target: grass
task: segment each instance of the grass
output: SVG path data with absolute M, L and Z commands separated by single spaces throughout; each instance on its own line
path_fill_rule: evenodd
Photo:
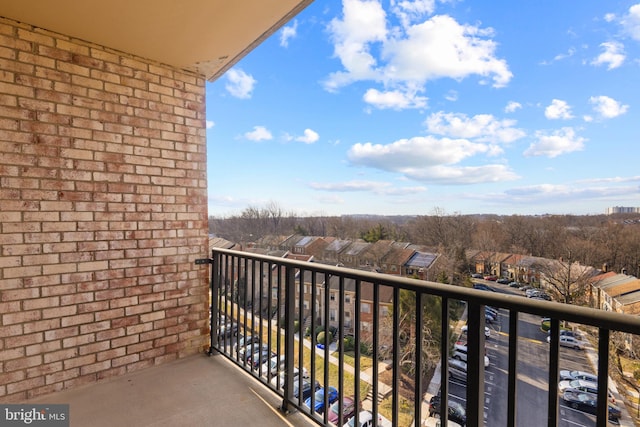
M 413 421 L 414 410 L 414 406 L 412 402 L 400 396 L 399 400 L 398 425 L 402 427 L 411 425 Z M 388 419 L 391 420 L 392 418 L 392 397 L 387 397 L 380 403 L 379 408 L 380 413 Z

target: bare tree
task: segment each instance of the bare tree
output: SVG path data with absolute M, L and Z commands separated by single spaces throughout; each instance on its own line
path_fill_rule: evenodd
M 533 266 L 541 275 L 541 283 L 555 295 L 557 300 L 562 301 L 567 304 L 578 303 L 586 303 L 589 288 L 592 284 L 592 277 L 599 272 L 592 267 L 582 265 L 574 261 L 571 251 L 568 251 L 568 256 L 566 259 L 554 260 L 546 260 L 542 259 Z

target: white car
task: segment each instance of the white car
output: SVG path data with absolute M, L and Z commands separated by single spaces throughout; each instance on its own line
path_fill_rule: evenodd
M 284 385 L 284 382 L 285 372 L 281 371 L 278 375 L 274 375 L 271 380 L 270 382 L 273 386 L 277 387 L 279 383 L 281 389 Z M 309 375 L 307 369 L 303 367 L 303 378 L 305 379 L 309 379 Z M 299 371 L 297 367 L 294 367 L 294 380 L 297 380 L 298 374 L 299 376 Z
M 276 375 L 280 372 L 284 371 L 285 367 L 285 359 L 284 354 L 280 356 L 275 356 L 263 363 L 260 368 L 260 372 L 262 372 L 262 375 L 266 377 L 269 373 L 271 376 Z
M 467 362 L 467 344 L 462 342 L 458 342 L 454 345 L 454 349 L 452 355 L 453 358 L 462 361 Z M 485 353 L 484 358 L 484 366 L 485 368 L 489 367 L 490 361 L 487 355 Z
M 449 359 L 448 363 L 448 367 L 449 377 L 453 379 L 466 383 L 467 377 L 467 363 L 463 361 L 456 359 Z
M 562 346 L 572 348 L 578 350 L 584 350 L 584 342 L 572 336 L 563 335 L 559 337 L 559 345 Z M 551 341 L 551 336 L 547 336 L 547 342 L 550 343 Z
M 558 390 L 560 395 L 567 391 L 581 392 L 585 393 L 596 394 L 598 393 L 598 383 L 579 379 L 574 380 L 563 380 L 559 382 L 558 386 Z M 611 403 L 615 404 L 615 398 L 611 392 L 612 391 L 608 391 L 608 399 Z
M 485 326 L 485 337 L 488 338 L 490 337 L 490 328 Z M 468 329 L 468 325 L 463 325 L 461 329 L 462 333 L 466 334 Z
M 358 418 L 359 425 L 356 427 L 392 427 L 391 421 L 382 416 L 383 415 L 378 414 L 378 421 L 374 426 L 373 421 L 373 414 L 368 411 L 364 410 L 359 413 Z M 342 427 L 355 427 L 355 415 L 346 422 Z
M 422 426 L 431 427 L 440 427 L 442 426 L 440 418 L 430 417 L 423 422 Z M 449 420 L 448 421 L 445 427 L 461 427 L 461 425 L 453 421 Z
M 576 370 L 559 370 L 560 380 L 572 380 L 579 379 L 583 380 L 597 383 L 598 379 L 597 375 L 588 372 Z

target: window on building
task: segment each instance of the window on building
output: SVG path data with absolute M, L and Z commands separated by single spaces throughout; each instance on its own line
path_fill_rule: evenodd
M 345 302 L 346 304 L 350 304 L 351 302 L 351 296 L 349 295 L 345 295 Z
M 384 316 L 388 315 L 389 311 L 387 306 L 381 306 L 380 309 L 380 314 Z
M 361 303 L 361 312 L 364 313 L 370 313 L 370 304 L 368 303 Z
M 334 309 L 330 310 L 330 321 L 334 322 L 335 320 L 336 322 L 336 311 L 337 310 Z
M 331 292 L 330 295 L 330 299 L 331 301 L 335 301 L 335 292 Z

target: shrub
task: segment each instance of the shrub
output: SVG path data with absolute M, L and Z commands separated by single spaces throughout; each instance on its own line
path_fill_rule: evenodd
M 343 347 L 345 352 L 349 352 L 354 350 L 355 348 L 355 338 L 352 336 L 345 336 L 343 340 Z
M 317 335 L 316 340 L 318 344 L 323 344 L 324 346 L 325 342 L 326 336 L 324 331 L 320 331 Z

